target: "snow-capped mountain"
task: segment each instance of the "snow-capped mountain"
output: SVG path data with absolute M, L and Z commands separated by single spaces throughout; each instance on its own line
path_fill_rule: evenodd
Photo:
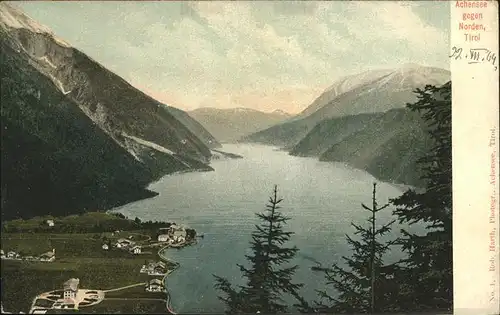
M 450 80 L 450 72 L 443 69 L 421 66 L 413 64 L 407 64 L 394 69 L 366 71 L 362 73 L 348 76 L 337 81 L 318 97 L 309 107 L 289 121 L 276 125 L 247 137 L 243 140 L 254 142 L 259 142 L 277 145 L 292 146 L 302 139 L 312 128 L 325 119 L 369 113 L 381 113 L 393 109 L 405 107 L 408 102 L 412 102 L 416 100 L 414 89 L 421 88 L 428 84 L 439 86 Z
M 298 115 L 298 117 L 307 117 L 336 99 L 342 95 L 364 86 L 370 87 L 362 90 L 362 94 L 378 91 L 383 89 L 390 90 L 397 92 L 412 90 L 417 87 L 422 87 L 428 84 L 439 85 L 443 84 L 449 80 L 451 75 L 449 71 L 442 69 L 431 67 L 426 67 L 409 63 L 402 66 L 396 69 L 383 69 L 366 71 L 361 73 L 347 76 L 338 80 L 328 88 L 309 106 Z
M 324 91 L 318 98 L 314 100 L 312 104 L 302 111 L 299 115 L 301 117 L 306 117 L 319 109 L 333 100 L 340 95 L 360 86 L 366 84 L 375 80 L 390 73 L 393 70 L 386 69 L 380 70 L 366 71 L 362 73 L 353 75 L 346 76 L 338 80 Z

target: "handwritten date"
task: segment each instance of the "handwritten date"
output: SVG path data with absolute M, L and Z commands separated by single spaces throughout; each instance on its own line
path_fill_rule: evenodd
M 484 48 L 479 48 L 469 49 L 468 51 L 464 51 L 463 48 L 459 47 L 453 46 L 451 55 L 449 57 L 455 60 L 460 60 L 465 59 L 469 64 L 482 63 L 489 63 L 494 67 L 494 71 L 498 70 L 497 59 L 497 55 L 493 52 L 488 49 Z

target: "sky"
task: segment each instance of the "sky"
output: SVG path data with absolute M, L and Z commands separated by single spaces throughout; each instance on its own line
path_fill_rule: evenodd
M 13 3 L 34 19 L 52 29 L 55 34 L 151 96 L 166 104 L 187 110 L 203 107 L 231 108 L 244 107 L 265 111 L 280 109 L 292 113 L 297 113 L 304 109 L 329 86 L 342 76 L 377 68 L 391 68 L 410 63 L 449 69 L 448 48 L 449 44 L 450 10 L 448 1 L 333 1 L 329 2 L 315 1 L 257 1 L 147 2 L 143 1 L 121 2 L 116 1 L 102 2 L 26 2 Z

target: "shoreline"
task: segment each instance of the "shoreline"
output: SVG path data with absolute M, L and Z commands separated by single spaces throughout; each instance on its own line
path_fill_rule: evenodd
M 163 178 L 176 175 L 188 173 L 203 172 L 210 172 L 215 170 L 211 167 L 205 167 L 201 168 L 197 168 L 187 169 L 181 170 L 166 174 L 155 180 L 151 181 L 145 189 L 151 191 L 150 189 L 151 185 L 152 185 L 162 180 Z M 156 193 L 159 195 L 159 193 L 155 192 Z M 143 199 L 147 199 L 149 198 L 145 198 Z M 151 198 L 153 197 L 148 197 Z
M 171 297 L 167 284 L 167 277 L 175 271 L 181 266 L 180 263 L 179 263 L 168 258 L 160 254 L 170 248 L 175 248 L 180 249 L 186 246 L 188 246 L 193 245 L 197 243 L 196 238 L 195 240 L 189 243 L 183 244 L 182 246 L 178 247 L 173 247 L 169 245 L 161 247 L 157 252 L 157 257 L 158 255 L 159 259 L 175 266 L 175 268 L 171 270 L 170 270 L 163 276 L 162 280 L 164 287 L 164 291 L 167 296 L 166 305 L 168 311 L 172 314 L 176 315 L 177 314 L 174 310 L 173 312 L 170 302 L 171 304 Z

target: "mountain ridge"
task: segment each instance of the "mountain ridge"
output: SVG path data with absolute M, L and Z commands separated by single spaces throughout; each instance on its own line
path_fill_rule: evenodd
M 427 84 L 441 85 L 449 80 L 450 72 L 446 70 L 432 67 L 402 65 L 404 66 L 395 69 L 366 71 L 359 74 L 347 76 L 336 82 L 322 93 L 315 101 L 300 114 L 289 120 L 244 137 L 240 141 L 277 145 L 287 148 L 291 148 L 319 123 L 324 119 L 368 113 L 385 112 L 392 109 L 405 107 L 406 103 L 416 101 L 413 91 L 418 87 L 422 88 Z M 347 78 L 357 82 L 351 82 L 345 90 L 334 88 L 342 85 Z
M 380 180 L 396 183 L 421 187 L 425 184 L 420 178 L 421 174 L 417 161 L 428 148 L 432 147 L 432 142 L 425 130 L 426 124 L 419 113 L 413 112 L 406 108 L 396 108 L 383 113 L 370 113 L 327 119 L 320 123 L 289 151 L 289 155 L 316 157 L 321 161 L 340 162 L 346 163 L 353 167 L 365 170 Z
M 247 108 L 236 108 L 222 109 L 211 107 L 203 107 L 188 112 L 188 114 L 201 124 L 216 138 L 220 141 L 227 142 L 234 142 L 243 136 L 271 126 L 279 122 L 289 119 L 291 115 L 282 111 L 264 112 L 255 109 Z
M 39 214 L 64 214 L 112 207 L 157 194 L 147 190 L 148 184 L 169 173 L 192 170 L 210 170 L 211 149 L 197 135 L 180 121 L 162 104 L 138 89 L 90 57 L 59 38 L 47 28 L 28 17 L 18 9 L 2 2 L 0 6 L 2 109 L 2 218 Z M 24 139 L 29 145 L 18 143 L 15 139 Z

